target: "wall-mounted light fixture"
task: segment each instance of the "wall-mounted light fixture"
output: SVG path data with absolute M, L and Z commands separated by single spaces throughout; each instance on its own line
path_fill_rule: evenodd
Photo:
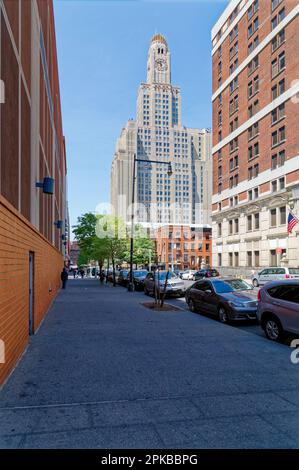
M 54 179 L 50 177 L 45 177 L 43 180 L 43 182 L 36 182 L 36 187 L 42 188 L 43 189 L 43 193 L 53 195 L 54 191 Z
M 63 225 L 63 221 L 61 220 L 56 220 L 58 221 L 54 222 L 54 226 L 55 225 L 57 229 L 61 229 Z

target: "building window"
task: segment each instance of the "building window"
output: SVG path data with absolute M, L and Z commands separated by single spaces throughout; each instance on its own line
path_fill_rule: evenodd
M 234 254 L 235 263 L 234 264 L 235 267 L 239 267 L 239 254 L 240 253 L 236 252 Z
M 271 116 L 272 120 L 272 124 L 278 123 L 277 122 L 285 117 L 285 104 L 283 103 L 272 111 Z
M 252 267 L 252 253 L 253 252 L 249 251 L 247 253 L 247 265 L 248 267 Z
M 258 213 L 254 214 L 254 228 L 255 230 L 259 230 L 260 226 L 260 215 L 261 214 Z
M 277 225 L 277 213 L 276 209 L 271 209 L 270 212 L 270 226 L 272 227 L 276 227 Z
M 238 234 L 239 232 L 239 220 L 238 218 L 234 220 L 234 233 Z
M 248 75 L 250 75 L 258 68 L 259 64 L 259 56 L 257 55 L 248 65 Z
M 251 104 L 248 108 L 248 117 L 250 118 L 254 116 L 257 112 L 259 108 L 259 100 L 255 100 L 253 104 Z
M 260 265 L 260 256 L 259 251 L 254 251 L 254 265 L 255 267 L 259 267 Z
M 258 16 L 248 27 L 248 38 L 250 38 L 257 30 L 259 26 L 259 21 Z
M 272 147 L 274 147 L 281 144 L 282 143 L 286 140 L 285 128 L 284 126 L 279 129 L 273 132 L 272 135 Z
M 285 52 L 282 52 L 277 58 L 273 60 L 271 65 L 272 69 L 272 78 L 274 78 L 285 68 L 286 64 L 285 56 Z
M 248 215 L 247 218 L 247 231 L 252 231 L 252 215 Z
M 271 169 L 274 170 L 278 167 L 283 166 L 285 162 L 285 150 L 283 150 L 276 154 L 272 155 L 271 162 Z
M 248 132 L 248 140 L 250 140 L 257 136 L 259 133 L 259 124 L 257 121 L 253 126 L 249 127 Z
M 280 225 L 285 225 L 286 223 L 286 207 L 284 206 L 279 208 L 279 221 Z
M 218 223 L 218 229 L 217 234 L 218 232 L 218 237 L 221 237 L 222 235 L 222 224 L 220 223 Z
M 233 220 L 229 220 L 229 235 L 232 235 L 233 233 Z
M 230 142 L 229 146 L 230 150 L 230 154 L 231 153 L 237 150 L 238 148 L 238 137 L 234 139 Z
M 220 253 L 218 253 L 218 266 L 221 267 L 222 265 L 222 254 Z
M 272 267 L 276 267 L 277 265 L 277 257 L 276 250 L 270 250 L 270 266 Z
M 285 29 L 282 29 L 272 40 L 272 52 L 276 51 L 284 42 L 285 40 Z
M 254 145 L 249 147 L 248 150 L 248 160 L 250 160 L 257 157 L 259 154 L 259 144 L 257 141 Z
M 271 0 L 271 11 L 273 12 L 283 1 L 284 0 Z
M 279 96 L 285 92 L 285 79 L 283 79 L 276 84 L 272 87 L 272 100 L 276 99 Z
M 229 35 L 229 40 L 231 44 L 236 37 L 237 37 L 238 33 L 238 25 L 235 25 L 235 26 L 232 30 Z
M 229 111 L 230 115 L 237 111 L 238 109 L 238 95 L 235 96 L 235 97 L 230 100 L 229 107 Z
M 251 7 L 248 10 L 248 20 L 250 20 L 258 10 L 259 6 L 259 0 L 255 0 Z
M 283 190 L 285 187 L 285 178 L 283 177 L 279 179 L 279 190 Z
M 248 87 L 248 97 L 249 99 L 257 93 L 258 93 L 259 89 L 259 76 L 256 76 L 254 79 L 249 82 Z
M 273 181 L 272 181 L 271 185 L 272 193 L 278 192 L 277 191 L 277 181 L 275 180 Z
M 233 253 L 230 252 L 229 255 L 229 267 L 233 267 Z

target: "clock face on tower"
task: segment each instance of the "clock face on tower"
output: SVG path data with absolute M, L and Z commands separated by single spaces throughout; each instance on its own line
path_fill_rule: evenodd
M 166 71 L 167 69 L 167 64 L 165 60 L 163 59 L 157 59 L 155 62 L 155 68 L 159 71 Z

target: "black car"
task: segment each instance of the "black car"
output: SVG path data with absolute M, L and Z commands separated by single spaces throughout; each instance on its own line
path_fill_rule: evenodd
M 216 315 L 221 322 L 226 323 L 232 320 L 256 320 L 256 315 L 258 303 L 257 300 L 257 292 L 246 282 L 240 279 L 206 279 L 196 282 L 187 290 L 185 295 L 186 301 L 191 311 Z
M 133 279 L 134 287 L 136 290 L 140 290 L 143 291 L 144 289 L 144 281 L 148 273 L 148 271 L 146 270 L 133 270 Z
M 215 269 L 201 269 L 194 274 L 194 280 L 198 280 L 206 278 L 211 278 L 218 277 L 220 276 L 219 272 Z

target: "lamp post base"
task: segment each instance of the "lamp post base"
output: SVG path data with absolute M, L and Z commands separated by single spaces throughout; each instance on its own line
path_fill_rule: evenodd
M 133 292 L 135 290 L 134 287 L 134 283 L 129 282 L 128 285 L 128 290 L 129 292 Z

